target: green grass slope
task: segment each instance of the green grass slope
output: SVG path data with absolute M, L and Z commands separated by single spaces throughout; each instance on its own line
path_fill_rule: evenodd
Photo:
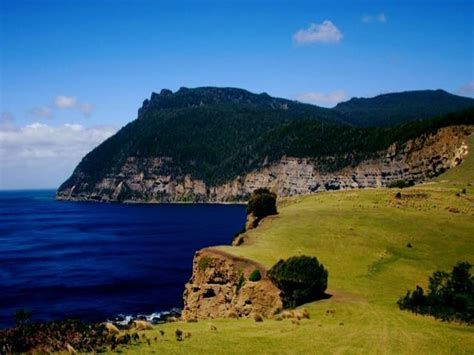
M 474 135 L 468 139 L 470 153 L 465 161 L 433 182 L 420 186 L 402 190 L 402 199 L 394 198 L 397 189 L 381 189 L 324 193 L 283 200 L 279 207 L 279 215 L 266 220 L 255 230 L 251 231 L 248 243 L 238 247 L 220 246 L 222 250 L 259 261 L 269 267 L 280 259 L 301 254 L 317 256 L 329 271 L 329 299 L 308 304 L 303 307 L 310 311 L 311 319 L 294 324 L 289 320 L 278 321 L 270 319 L 260 323 L 245 319 L 235 320 L 226 319 L 188 323 L 179 322 L 156 326 L 154 330 L 145 333 L 151 339 L 158 335 L 158 341 L 122 349 L 135 352 L 202 353 L 350 353 L 472 354 L 474 350 L 474 327 L 455 323 L 449 323 L 399 310 L 396 302 L 398 298 L 417 285 L 426 286 L 428 278 L 435 270 L 450 270 L 457 261 L 466 260 L 474 264 Z M 176 329 L 191 333 L 191 337 L 177 343 L 174 334 Z M 209 330 L 209 323 L 215 324 L 217 331 Z M 160 330 L 166 331 L 162 338 L 159 334 Z M 456 196 L 465 187 L 467 191 Z

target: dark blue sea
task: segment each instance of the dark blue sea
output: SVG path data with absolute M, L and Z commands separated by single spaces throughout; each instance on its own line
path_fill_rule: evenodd
M 62 202 L 54 201 L 54 191 L 0 191 L 0 328 L 14 325 L 14 312 L 19 309 L 26 309 L 32 312 L 32 319 L 47 320 L 77 317 L 87 321 L 103 321 L 121 315 L 147 315 L 182 307 L 182 296 L 184 284 L 191 276 L 192 261 L 195 251 L 206 246 L 230 243 L 234 233 L 241 229 L 245 219 L 245 207 L 237 205 L 138 205 Z

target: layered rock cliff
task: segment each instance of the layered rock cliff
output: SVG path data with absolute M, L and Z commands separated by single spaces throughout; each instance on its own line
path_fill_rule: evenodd
M 183 320 L 196 319 L 204 319 L 226 317 L 248 317 L 257 314 L 269 318 L 284 307 L 281 298 L 281 292 L 266 275 L 265 267 L 253 261 L 245 259 L 211 248 L 206 248 L 197 252 L 194 258 L 192 277 L 186 285 L 183 298 L 184 304 L 182 315 Z M 259 270 L 262 277 L 259 281 L 249 281 L 249 275 L 255 270 Z
M 435 134 L 426 134 L 402 144 L 394 143 L 386 150 L 377 152 L 369 159 L 357 163 L 349 153 L 343 159 L 354 162 L 343 168 L 335 171 L 327 167 L 334 165 L 335 158 L 331 156 L 315 158 L 297 158 L 284 156 L 279 160 L 270 164 L 264 164 L 258 169 L 220 185 L 210 185 L 187 174 L 177 173 L 172 169 L 173 159 L 166 157 L 140 158 L 129 156 L 119 170 L 103 178 L 92 187 L 79 184 L 58 191 L 57 196 L 58 200 L 81 200 L 135 202 L 234 202 L 245 201 L 253 190 L 263 187 L 268 187 L 279 196 L 301 195 L 321 191 L 383 187 L 394 181 L 399 180 L 416 183 L 426 181 L 461 163 L 467 153 L 466 136 L 474 131 L 473 126 L 453 126 L 439 129 Z

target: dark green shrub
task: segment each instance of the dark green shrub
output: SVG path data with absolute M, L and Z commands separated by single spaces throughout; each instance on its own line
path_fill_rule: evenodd
M 459 262 L 453 269 L 451 273 L 441 271 L 437 271 L 430 277 L 429 282 L 428 291 L 425 295 L 424 289 L 419 286 L 412 292 L 408 291 L 406 295 L 398 300 L 398 304 L 400 309 L 422 314 L 428 314 L 446 321 L 453 320 L 458 320 L 469 323 L 474 323 L 474 277 L 470 274 L 471 265 L 467 262 Z
M 205 256 L 201 258 L 200 259 L 198 263 L 198 267 L 200 271 L 205 271 L 211 262 L 213 260 L 210 258 Z
M 271 192 L 267 188 L 262 188 L 254 191 L 248 202 L 247 207 L 247 214 L 253 214 L 256 218 L 261 219 L 269 215 L 277 214 L 276 201 L 277 195 Z
M 246 281 L 244 276 L 242 272 L 240 270 L 239 275 L 239 279 L 236 285 L 236 293 L 238 293 L 245 283 L 245 281 Z
M 261 278 L 261 274 L 259 270 L 257 269 L 256 269 L 252 271 L 252 272 L 249 276 L 249 281 L 255 282 L 260 280 Z
M 397 180 L 390 182 L 388 185 L 389 188 L 404 188 L 412 186 L 414 186 L 414 182 L 412 181 L 398 180 Z
M 183 339 L 183 334 L 182 330 L 178 329 L 177 328 L 175 332 L 176 340 L 177 341 L 182 341 Z
M 327 287 L 328 272 L 316 257 L 302 256 L 296 256 L 285 260 L 281 260 L 269 270 L 268 275 L 277 285 L 283 292 L 283 302 L 286 307 L 295 307 L 301 304 L 326 297 L 324 292 Z

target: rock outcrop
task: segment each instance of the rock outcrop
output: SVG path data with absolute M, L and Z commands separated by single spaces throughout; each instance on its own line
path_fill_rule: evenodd
M 436 134 L 423 135 L 415 139 L 402 144 L 395 143 L 386 150 L 374 154 L 373 158 L 349 165 L 335 172 L 327 167 L 334 163 L 335 157 L 304 158 L 284 157 L 271 164 L 265 164 L 255 171 L 218 186 L 209 186 L 204 182 L 186 174 L 172 175 L 170 167 L 173 163 L 172 159 L 167 157 L 143 158 L 129 157 L 119 171 L 100 180 L 92 189 L 77 185 L 57 192 L 57 200 L 80 200 L 134 202 L 245 202 L 253 190 L 263 187 L 268 187 L 280 197 L 300 195 L 323 191 L 383 187 L 398 179 L 416 183 L 426 181 L 461 163 L 467 153 L 466 136 L 474 131 L 474 126 L 453 126 L 440 129 Z M 348 156 L 344 160 L 352 161 L 354 157 Z
M 196 319 L 205 319 L 227 317 L 248 317 L 258 314 L 265 317 L 270 317 L 283 308 L 280 291 L 266 275 L 265 267 L 253 261 L 245 259 L 211 248 L 206 248 L 197 252 L 194 258 L 192 277 L 186 285 L 184 293 L 184 308 L 182 314 L 183 320 Z M 253 282 L 248 279 L 249 275 L 256 269 L 260 271 L 262 278 L 258 281 Z

